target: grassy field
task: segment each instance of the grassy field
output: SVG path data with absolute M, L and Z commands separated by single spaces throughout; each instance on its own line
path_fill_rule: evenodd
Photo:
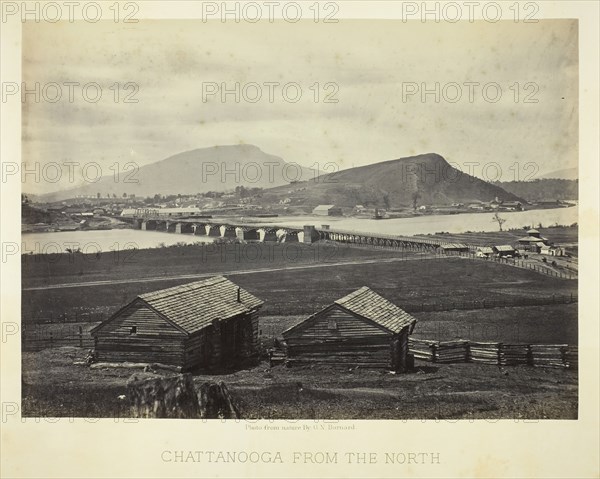
M 169 247 L 111 252 L 106 252 L 99 254 L 72 254 L 22 255 L 22 279 L 24 287 L 43 286 L 47 284 L 73 283 L 85 281 L 166 277 L 175 275 L 217 273 L 247 269 L 273 268 L 305 264 L 322 264 L 363 259 L 380 259 L 400 256 L 400 252 L 380 249 L 356 248 L 337 243 L 257 243 L 235 244 L 231 243 L 179 245 Z
M 92 263 L 91 272 L 84 278 L 76 273 L 78 268 L 65 262 L 55 266 L 58 275 L 49 282 L 44 266 L 32 261 L 22 269 L 24 287 L 64 282 L 72 283 L 100 278 L 124 280 L 141 277 L 154 279 L 149 282 L 124 282 L 56 289 L 24 290 L 22 296 L 23 322 L 37 322 L 49 317 L 58 318 L 65 314 L 70 317 L 88 315 L 90 320 L 100 320 L 142 293 L 185 283 L 193 279 L 173 279 L 168 276 L 185 273 L 229 274 L 231 279 L 266 302 L 264 308 L 265 314 L 278 314 L 282 315 L 311 313 L 365 284 L 399 305 L 468 300 L 501 300 L 518 304 L 520 299 L 569 295 L 577 292 L 577 283 L 547 276 L 502 264 L 469 259 L 440 257 L 429 259 L 414 254 L 401 257 L 389 251 L 342 247 L 335 250 L 334 260 L 314 260 L 314 250 L 302 244 L 297 251 L 308 251 L 303 257 L 307 262 L 239 261 L 231 258 L 221 261 L 220 256 L 212 256 L 204 263 L 198 263 L 196 255 L 203 248 L 168 248 L 164 250 L 143 250 L 145 258 L 136 271 L 126 268 L 114 268 L 111 261 Z M 282 256 L 285 246 L 280 244 L 271 255 L 276 258 Z M 319 266 L 314 268 L 292 269 L 304 264 Z M 339 260 L 350 264 L 327 267 Z M 276 271 L 259 271 L 265 268 L 280 268 Z
M 495 419 L 575 419 L 577 415 L 577 372 L 572 370 L 514 367 L 502 369 L 492 366 L 469 364 L 441 365 L 418 362 L 415 371 L 409 374 L 393 375 L 386 371 L 335 369 L 322 367 L 270 368 L 265 362 L 251 369 L 218 376 L 195 376 L 196 385 L 208 381 L 225 381 L 244 418 L 327 419 L 474 419 L 478 418 Z M 128 398 L 119 399 L 119 395 L 127 395 L 126 383 L 131 374 L 151 376 L 150 374 L 128 369 L 93 369 L 72 363 L 83 358 L 85 350 L 67 347 L 23 354 L 23 416 L 92 417 L 125 417 L 129 415 Z

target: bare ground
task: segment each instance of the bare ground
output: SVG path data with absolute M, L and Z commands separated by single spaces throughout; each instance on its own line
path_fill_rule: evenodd
M 418 362 L 414 372 L 406 374 L 392 374 L 387 371 L 323 367 L 286 367 L 282 365 L 271 368 L 264 362 L 252 368 L 218 375 L 202 374 L 194 376 L 195 382 L 224 381 L 240 407 L 244 418 L 303 419 L 485 419 L 577 419 L 577 370 L 519 367 L 499 368 L 495 366 L 468 364 L 447 365 Z M 127 394 L 126 383 L 132 374 L 140 374 L 140 370 L 117 368 L 93 369 L 73 363 L 85 357 L 86 349 L 64 347 L 23 354 L 22 416 L 85 417 L 128 417 L 129 410 Z

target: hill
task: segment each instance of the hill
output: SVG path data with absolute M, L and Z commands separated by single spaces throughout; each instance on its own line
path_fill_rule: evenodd
M 496 182 L 495 185 L 500 187 L 507 191 L 523 198 L 531 202 L 565 200 L 578 200 L 578 180 L 560 179 L 537 179 L 532 181 L 524 181 Z
M 571 168 L 567 168 L 540 175 L 538 175 L 538 179 L 557 179 L 574 180 L 578 180 L 578 167 L 573 167 Z
M 429 153 L 416 156 L 387 161 L 328 174 L 306 181 L 267 190 L 263 193 L 262 202 L 272 204 L 282 200 L 293 206 L 298 205 L 313 207 L 319 204 L 333 204 L 343 207 L 353 207 L 357 205 L 368 207 L 397 208 L 424 205 L 450 205 L 454 203 L 467 203 L 479 201 L 490 201 L 497 197 L 504 201 L 523 201 L 520 197 L 501 188 L 455 169 L 441 155 Z
M 290 180 L 311 178 L 315 176 L 315 171 L 285 162 L 282 158 L 265 153 L 254 145 L 230 145 L 199 149 L 183 152 L 154 163 L 142 167 L 132 176 L 121 175 L 118 182 L 113 176 L 102 177 L 96 182 L 40 196 L 36 200 L 48 202 L 62 200 L 79 196 L 96 196 L 99 192 L 102 197 L 115 194 L 120 198 L 125 193 L 139 197 L 175 194 L 192 194 L 219 191 L 233 190 L 236 186 L 270 188 L 279 185 L 288 184 Z

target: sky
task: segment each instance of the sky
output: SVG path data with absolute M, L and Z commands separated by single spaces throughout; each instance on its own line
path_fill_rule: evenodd
M 252 144 L 273 155 L 309 167 L 333 163 L 338 170 L 428 152 L 436 152 L 466 172 L 491 180 L 525 179 L 578 165 L 578 26 L 575 20 L 542 20 L 537 23 L 491 22 L 426 23 L 385 20 L 342 20 L 334 25 L 309 21 L 241 23 L 191 20 L 142 20 L 137 24 L 69 22 L 23 24 L 22 78 L 29 89 L 40 83 L 40 100 L 28 94 L 22 108 L 22 159 L 29 164 L 97 163 L 105 176 L 131 162 L 141 166 L 190 149 L 236 144 Z M 57 183 L 43 182 L 23 188 L 37 194 L 75 186 L 66 174 Z M 85 101 L 83 85 L 94 82 L 100 86 L 103 95 L 97 102 Z M 238 102 L 233 94 L 221 97 L 223 87 L 241 92 Z M 57 90 L 50 83 L 57 82 L 63 96 L 53 103 Z M 91 101 L 98 89 L 92 85 L 85 91 Z M 75 82 L 71 102 L 67 82 Z M 263 96 L 255 102 L 259 89 Z M 213 87 L 217 94 L 206 94 Z

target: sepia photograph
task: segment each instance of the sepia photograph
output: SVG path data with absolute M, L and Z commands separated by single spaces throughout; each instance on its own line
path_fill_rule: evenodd
M 511 436 L 494 435 L 487 425 L 518 427 L 520 441 L 535 427 L 565 427 L 566 452 L 598 401 L 584 375 L 597 369 L 597 316 L 582 288 L 597 288 L 598 215 L 597 184 L 589 197 L 590 177 L 597 168 L 597 129 L 598 87 L 584 71 L 597 30 L 597 5 L 583 1 L 578 15 L 547 10 L 549 2 L 403 2 L 320 2 L 172 2 L 58 2 L 3 2 L 2 29 L 19 43 L 2 40 L 3 61 L 17 66 L 16 75 L 2 75 L 3 129 L 8 118 L 16 132 L 13 155 L 2 150 L 3 226 L 8 223 L 4 193 L 21 202 L 10 214 L 11 234 L 2 238 L 2 261 L 16 268 L 3 281 L 2 346 L 12 348 L 10 367 L 3 356 L 3 375 L 18 387 L 2 404 L 2 423 L 62 428 L 82 424 L 150 431 L 186 430 L 196 441 L 163 441 L 138 477 L 272 476 L 276 463 L 309 467 L 286 472 L 286 477 L 415 477 L 505 477 L 507 466 L 473 460 L 474 468 L 444 469 L 439 444 L 455 437 L 451 427 L 485 424 L 488 436 L 510 448 Z M 590 441 L 585 466 L 560 469 L 595 478 L 599 456 Z M 294 432 L 308 443 L 304 449 L 278 450 L 277 443 Z M 522 477 L 536 477 L 547 468 L 536 463 L 509 470 Z M 394 442 L 407 428 L 421 425 L 436 439 L 434 448 L 417 432 Z M 361 428 L 383 446 L 357 450 Z M 224 432 L 219 446 L 205 443 L 208 430 Z M 187 463 L 150 476 L 153 464 Z M 580 367 L 580 353 L 595 364 L 589 371 Z M 211 470 L 185 469 L 195 463 L 210 464 Z M 106 477 L 124 477 L 105 464 Z M 233 433 L 239 446 L 222 447 Z M 16 468 L 9 477 L 33 477 Z M 367 432 L 384 427 L 389 435 Z M 550 446 L 559 448 L 559 432 Z

